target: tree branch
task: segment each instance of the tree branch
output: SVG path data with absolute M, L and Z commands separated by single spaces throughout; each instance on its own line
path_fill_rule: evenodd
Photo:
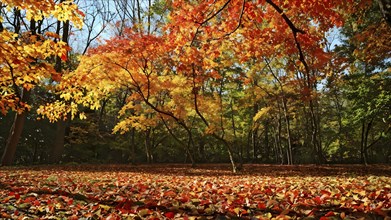
M 198 89 L 196 88 L 195 77 L 196 77 L 195 70 L 195 66 L 196 65 L 192 64 L 193 80 L 193 92 L 192 90 L 194 97 L 194 104 L 197 115 L 200 117 L 206 126 L 209 126 L 209 124 L 205 118 L 199 110 L 198 105 L 198 98 L 197 100 Z
M 216 16 L 226 8 L 231 1 L 232 0 L 227 0 L 229 1 L 225 2 L 223 6 L 213 14 L 211 15 L 203 21 L 201 22 L 200 22 L 195 21 L 195 23 L 199 24 L 199 26 L 197 28 L 190 45 L 191 47 L 194 44 L 196 37 L 199 32 L 200 27 L 201 27 Z
M 299 51 L 300 60 L 308 71 L 309 72 L 308 64 L 306 63 L 302 49 L 300 43 L 297 38 L 297 34 L 299 33 L 304 34 L 306 33 L 302 30 L 297 28 L 293 23 L 287 16 L 282 9 L 277 6 L 272 0 L 266 0 L 266 2 L 272 6 L 282 17 L 291 30 L 295 40 L 296 46 Z
M 233 30 L 230 32 L 225 34 L 221 37 L 220 38 L 228 37 L 230 35 L 235 32 L 239 29 L 242 23 L 242 18 L 244 13 L 245 5 L 245 0 L 243 0 L 242 6 L 240 14 L 238 23 L 234 30 Z
M 310 87 L 309 82 L 309 77 L 310 69 L 305 59 L 304 53 L 303 53 L 300 42 L 298 41 L 297 36 L 298 33 L 305 34 L 305 32 L 304 31 L 297 28 L 293 23 L 287 16 L 282 9 L 277 6 L 272 0 L 266 0 L 266 2 L 272 6 L 282 17 L 291 30 L 294 38 L 295 43 L 299 53 L 299 60 L 303 65 L 305 69 L 307 77 L 307 81 L 308 85 L 306 86 Z

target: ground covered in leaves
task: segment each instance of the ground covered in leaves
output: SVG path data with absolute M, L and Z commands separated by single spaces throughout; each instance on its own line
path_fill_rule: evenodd
M 245 165 L 241 173 L 237 174 L 230 173 L 229 165 L 206 164 L 193 168 L 187 165 L 159 165 L 146 166 L 114 165 L 43 166 L 23 167 L 0 167 L 0 218 L 11 219 L 168 219 L 339 219 L 378 219 L 391 218 L 391 166 L 359 166 L 355 165 L 309 166 Z

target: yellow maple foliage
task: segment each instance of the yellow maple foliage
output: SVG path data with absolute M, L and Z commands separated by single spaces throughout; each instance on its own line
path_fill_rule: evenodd
M 52 35 L 42 36 L 38 34 L 28 31 L 20 33 L 15 33 L 11 30 L 5 29 L 0 32 L 0 74 L 0 86 L 1 90 L 0 107 L 0 111 L 4 114 L 11 110 L 12 111 L 22 112 L 30 108 L 29 103 L 21 102 L 22 90 L 28 91 L 41 84 L 44 80 L 58 75 L 49 59 L 56 56 L 65 57 L 69 49 L 68 45 L 61 41 L 55 41 L 51 39 Z M 83 23 L 83 13 L 79 11 L 76 4 L 70 0 L 59 3 L 53 0 L 33 1 L 1 0 L 0 4 L 9 10 L 16 9 L 25 12 L 27 20 L 36 22 L 46 18 L 53 18 L 62 21 L 69 20 L 77 27 L 81 27 Z M 0 17 L 0 21 L 5 20 Z

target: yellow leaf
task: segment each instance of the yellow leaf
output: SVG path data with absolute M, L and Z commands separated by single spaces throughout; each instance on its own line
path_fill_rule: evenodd
M 111 208 L 110 206 L 106 205 L 99 204 L 100 208 L 101 208 L 107 211 Z
M 143 217 L 149 214 L 150 212 L 150 210 L 148 209 L 144 209 L 140 210 L 138 214 L 139 214 L 140 217 Z
M 261 108 L 256 114 L 253 118 L 253 121 L 257 121 L 263 117 L 265 116 L 265 114 L 269 112 L 271 108 L 272 107 L 263 107 L 265 108 Z
M 71 99 L 71 94 L 69 93 L 64 93 L 60 95 L 60 98 L 62 98 L 67 101 Z
M 234 209 L 234 211 L 239 217 L 240 213 L 240 207 L 239 209 L 238 207 Z
M 79 118 L 82 120 L 87 118 L 84 112 L 82 112 L 79 114 Z

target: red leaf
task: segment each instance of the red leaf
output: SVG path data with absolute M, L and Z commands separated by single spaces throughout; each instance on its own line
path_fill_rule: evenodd
M 317 196 L 314 198 L 314 201 L 318 204 L 322 204 L 322 202 L 321 197 Z
M 181 202 L 184 203 L 188 202 L 190 200 L 188 196 L 187 195 L 183 195 L 180 199 Z
M 336 215 L 333 213 L 335 212 L 330 211 L 327 213 L 326 213 L 325 217 L 328 217 Z
M 22 63 L 23 62 L 18 59 L 14 59 L 13 62 L 14 64 L 18 64 L 17 65 Z
M 269 188 L 268 188 L 265 190 L 265 194 L 270 195 L 274 194 L 273 193 L 273 191 Z
M 39 200 L 35 200 L 33 203 L 34 206 L 39 206 L 40 205 L 40 201 Z
M 329 192 L 330 191 L 325 190 L 321 190 L 320 192 L 323 196 L 325 194 L 329 196 L 332 194 Z
M 261 202 L 259 203 L 258 203 L 257 207 L 262 210 L 266 209 L 266 204 L 262 202 Z
M 24 203 L 31 203 L 31 202 L 36 200 L 36 198 L 34 197 L 28 197 L 24 199 Z
M 76 12 L 80 15 L 84 17 L 85 17 L 85 15 L 82 11 L 77 9 Z
M 175 213 L 173 212 L 168 212 L 164 214 L 166 217 L 171 219 L 175 217 Z
M 73 200 L 74 199 L 70 198 L 67 203 L 68 205 L 72 205 L 73 204 Z
M 200 204 L 201 205 L 206 205 L 211 204 L 210 200 L 202 200 Z
M 63 61 L 67 61 L 67 55 L 66 54 L 62 54 L 61 59 Z
M 253 195 L 263 194 L 262 193 L 262 191 L 260 190 L 254 190 L 250 193 Z
M 124 203 L 122 208 L 124 209 L 131 210 L 132 208 L 132 201 L 129 200 Z

